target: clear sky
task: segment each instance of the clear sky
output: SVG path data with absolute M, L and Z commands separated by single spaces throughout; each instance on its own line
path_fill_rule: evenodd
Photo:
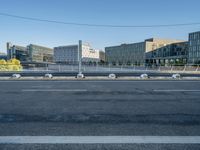
M 30 17 L 53 20 L 68 22 L 99 24 L 132 25 L 141 25 L 164 24 L 189 23 L 192 22 L 200 22 L 200 0 L 0 0 L 0 13 L 7 13 L 26 17 Z M 51 47 L 72 44 L 76 43 L 79 39 L 91 43 L 94 48 L 102 49 L 106 46 L 117 45 L 123 43 L 139 42 L 151 37 L 170 38 L 185 40 L 188 40 L 188 32 L 200 31 L 200 25 L 179 27 L 155 28 L 101 28 L 53 24 L 42 22 L 30 21 L 2 16 L 0 16 L 0 51 L 6 52 L 6 42 L 9 41 L 14 44 L 26 46 L 31 43 Z

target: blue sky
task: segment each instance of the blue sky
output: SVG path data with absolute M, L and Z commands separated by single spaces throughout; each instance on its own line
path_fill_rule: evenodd
M 8 13 L 26 17 L 30 17 L 53 20 L 68 22 L 99 24 L 134 25 L 170 24 L 182 23 L 200 22 L 200 0 L 0 0 L 0 13 Z M 7 41 L 20 45 L 37 44 L 49 47 L 53 47 L 63 45 L 74 44 L 80 39 L 87 42 L 90 42 L 94 48 L 102 49 L 106 46 L 117 45 L 123 43 L 139 42 L 151 37 L 170 38 L 187 40 L 189 32 L 200 31 L 200 25 L 180 27 L 154 28 L 106 28 L 88 27 L 53 24 L 42 22 L 36 22 L 2 16 L 0 16 L 0 51 L 5 51 Z

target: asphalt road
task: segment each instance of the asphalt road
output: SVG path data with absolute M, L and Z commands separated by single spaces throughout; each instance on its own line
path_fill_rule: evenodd
M 200 136 L 200 81 L 185 81 L 182 80 L 178 81 L 0 81 L 0 137 L 7 136 L 159 136 Z M 14 150 L 23 149 L 107 149 L 142 149 L 154 150 L 169 149 L 180 150 L 193 149 L 200 150 L 200 144 L 154 144 L 150 143 L 142 144 L 114 144 L 109 144 L 0 144 L 0 149 L 5 150 L 10 149 Z

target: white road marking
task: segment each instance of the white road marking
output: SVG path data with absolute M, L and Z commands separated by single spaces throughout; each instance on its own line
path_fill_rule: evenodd
M 155 92 L 200 92 L 200 90 L 191 90 L 177 89 L 164 89 L 162 90 L 152 90 Z
M 85 89 L 22 89 L 22 92 L 87 92 L 87 90 Z
M 0 144 L 200 144 L 200 136 L 0 136 Z

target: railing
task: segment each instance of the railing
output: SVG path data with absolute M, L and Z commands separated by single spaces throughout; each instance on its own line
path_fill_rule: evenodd
M 185 73 L 189 72 L 196 73 L 200 73 L 200 65 L 181 65 L 161 66 L 148 66 L 124 65 L 119 66 L 109 65 L 82 65 L 82 69 L 81 67 L 82 72 L 142 72 L 166 72 L 168 73 L 173 72 Z M 39 67 L 33 66 L 24 66 L 23 69 L 18 69 L 15 65 L 15 67 L 7 65 L 0 65 L 0 72 L 19 71 L 27 72 L 31 71 L 36 72 L 51 72 L 49 71 L 56 72 L 78 72 L 78 65 L 74 65 L 58 64 L 50 64 L 43 66 Z M 13 69 L 7 69 L 9 68 L 15 68 Z

